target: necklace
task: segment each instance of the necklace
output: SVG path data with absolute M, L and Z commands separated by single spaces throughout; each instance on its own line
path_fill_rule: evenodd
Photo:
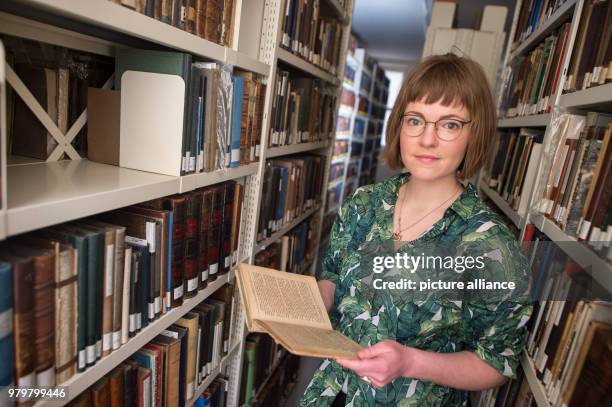
M 392 237 L 393 240 L 399 241 L 403 232 L 411 228 L 416 225 L 429 215 L 442 206 L 457 194 L 460 189 L 460 187 L 455 191 L 454 191 L 452 195 L 440 204 L 431 210 L 415 222 L 411 224 L 404 228 L 401 228 L 402 224 L 402 218 L 401 216 L 403 207 L 404 199 L 400 203 L 400 210 L 398 220 L 400 230 L 396 232 L 393 232 Z

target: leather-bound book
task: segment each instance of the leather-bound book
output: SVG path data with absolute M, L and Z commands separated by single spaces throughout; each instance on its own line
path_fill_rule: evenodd
M 91 387 L 90 392 L 90 402 L 92 407 L 111 407 L 110 400 L 110 391 L 109 380 L 107 377 L 103 377 Z
M 184 294 L 184 281 L 185 237 L 185 227 L 186 205 L 185 198 L 181 196 L 172 196 L 163 199 L 164 209 L 172 211 L 173 220 L 172 243 L 172 263 L 171 267 L 172 283 L 171 306 L 176 307 L 182 305 Z
M 71 245 L 62 243 L 56 239 L 39 237 L 37 233 L 21 237 L 17 242 L 36 248 L 50 250 L 54 253 L 55 261 L 54 289 L 55 315 L 55 380 L 58 385 L 66 381 L 76 373 L 77 346 L 77 251 Z
M 223 219 L 222 223 L 221 240 L 219 241 L 220 253 L 220 263 L 222 260 L 222 266 L 221 273 L 225 274 L 229 272 L 232 262 L 233 253 L 232 248 L 232 227 L 234 203 L 235 188 L 236 182 L 234 181 L 229 181 L 224 183 L 223 202 L 222 211 L 223 209 L 222 219 Z
M 139 365 L 150 370 L 151 372 L 151 394 L 152 406 L 158 407 L 162 407 L 163 403 L 162 398 L 163 382 L 163 350 L 160 346 L 150 343 L 149 343 L 133 354 L 132 358 L 137 361 Z
M 34 336 L 36 369 L 36 385 L 41 386 L 55 386 L 55 380 L 55 309 L 54 289 L 55 267 L 55 255 L 53 251 L 26 247 L 22 246 L 11 245 L 9 249 L 14 255 L 33 260 L 34 272 L 34 316 L 35 332 Z
M 194 312 L 199 312 L 204 319 L 200 321 L 201 338 L 205 339 L 201 341 L 200 362 L 203 368 L 202 377 L 203 379 L 213 371 L 213 363 L 214 333 L 214 323 L 216 316 L 215 311 L 215 307 L 207 303 L 202 303 L 194 308 Z
M 211 188 L 212 192 L 211 222 L 208 237 L 208 250 L 209 272 L 209 281 L 213 281 L 217 278 L 217 274 L 223 267 L 222 259 L 220 256 L 222 249 L 219 245 L 222 235 L 222 229 L 221 225 L 223 221 L 223 204 L 224 188 L 222 184 Z
M 211 298 L 223 301 L 225 305 L 224 311 L 223 322 L 223 354 L 227 354 L 229 350 L 230 342 L 230 338 L 232 323 L 233 307 L 234 285 L 228 283 L 216 291 L 211 295 Z
M 137 403 L 137 375 L 139 366 L 135 361 L 131 360 L 127 360 L 119 366 L 122 368 L 123 374 L 123 407 L 136 407 Z
M 200 254 L 199 258 L 200 266 L 199 264 L 200 272 L 200 288 L 206 287 L 209 274 L 208 242 L 211 225 L 212 205 L 213 191 L 209 188 L 202 189 L 202 204 L 201 208 L 202 210 L 200 220 L 201 221 L 199 246 Z
M 196 295 L 198 291 L 200 278 L 199 261 L 199 245 L 201 222 L 200 218 L 202 209 L 202 194 L 196 191 L 184 195 L 185 197 L 185 210 L 186 214 L 185 223 L 185 252 L 184 269 L 185 291 L 185 297 L 190 298 Z
M 233 266 L 240 260 L 238 257 L 238 247 L 240 232 L 241 218 L 244 188 L 240 183 L 235 183 L 234 199 L 232 211 L 231 230 L 231 246 L 232 260 L 231 262 Z
M 161 5 L 160 10 L 160 20 L 165 23 L 170 24 L 172 24 L 172 9 L 173 0 L 160 0 Z
M 152 340 L 152 344 L 158 344 L 164 348 L 164 362 L 163 381 L 164 385 L 162 393 L 164 401 L 163 405 L 166 407 L 178 407 L 179 394 L 178 396 L 179 387 L 180 355 L 181 341 L 177 339 L 171 338 L 163 335 L 159 335 Z
M 4 327 L 0 332 L 0 355 L 3 355 L 4 360 L 11 362 L 0 364 L 0 388 L 14 384 L 14 373 L 13 364 L 14 356 L 13 333 L 13 272 L 10 262 L 0 262 L 0 326 Z
M 110 406 L 115 407 L 123 407 L 124 387 L 124 374 L 123 369 L 120 365 L 110 372 L 108 376 L 109 384 L 109 392 Z
M 185 10 L 184 9 L 185 19 L 185 30 L 190 33 L 194 33 L 195 35 L 196 29 L 196 4 L 197 0 L 184 0 Z
M 0 252 L 0 260 L 11 263 L 13 274 L 13 334 L 15 381 L 16 386 L 36 386 L 36 374 L 35 325 L 34 309 L 35 305 L 34 297 L 35 271 L 33 258 L 16 257 L 4 247 Z
M 185 398 L 188 400 L 193 397 L 197 382 L 196 381 L 196 373 L 198 333 L 199 329 L 198 325 L 199 321 L 199 314 L 191 312 L 189 312 L 182 319 L 177 320 L 175 324 L 188 330 L 188 347 L 186 360 L 187 360 L 186 372 L 185 373 L 186 386 Z
M 165 330 L 161 332 L 161 334 L 181 341 L 180 352 L 179 384 L 179 406 L 184 406 L 187 399 L 186 398 L 187 388 L 186 373 L 188 364 L 194 362 L 194 361 L 188 359 L 188 351 L 189 347 L 188 338 L 188 330 L 178 325 L 172 325 Z
M 142 367 L 138 367 L 137 372 L 137 407 L 151 407 L 152 403 L 151 396 L 151 371 L 148 369 Z

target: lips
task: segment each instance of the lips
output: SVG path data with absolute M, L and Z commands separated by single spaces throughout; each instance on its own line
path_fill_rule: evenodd
M 438 157 L 431 155 L 415 155 L 415 158 L 421 162 L 427 164 L 429 164 L 437 162 L 439 159 Z

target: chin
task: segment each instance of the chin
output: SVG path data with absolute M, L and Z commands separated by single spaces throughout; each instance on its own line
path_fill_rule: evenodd
M 456 173 L 456 171 L 444 171 L 439 169 L 431 168 L 424 168 L 420 166 L 406 166 L 412 177 L 410 178 L 423 181 L 434 181 L 446 178 Z

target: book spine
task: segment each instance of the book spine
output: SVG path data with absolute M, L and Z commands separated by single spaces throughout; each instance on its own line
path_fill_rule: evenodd
M 13 363 L 14 357 L 13 332 L 13 271 L 10 263 L 4 262 L 0 262 L 0 295 L 0 354 L 9 362 L 0 364 L 0 389 L 14 384 L 14 376 Z
M 35 282 L 34 269 L 32 261 L 21 263 L 13 263 L 13 308 L 14 312 L 13 317 L 15 364 L 15 384 L 18 386 L 35 386 L 37 382 L 35 369 L 36 365 L 36 354 L 34 341 L 36 329 L 35 324 L 34 309 L 35 305 L 34 298 L 34 286 Z
M 199 244 L 201 223 L 200 218 L 202 202 L 201 193 L 195 192 L 186 195 L 185 243 L 185 259 L 184 263 L 185 277 L 185 297 L 189 298 L 196 295 L 199 287 L 200 276 L 199 269 Z
M 213 193 L 211 189 L 204 189 L 202 192 L 202 200 L 200 222 L 199 257 L 200 283 L 200 288 L 206 287 L 209 274 L 208 240 L 211 226 L 212 198 Z
M 54 289 L 55 259 L 54 255 L 43 255 L 34 257 L 34 312 L 35 334 L 36 369 L 37 385 L 44 386 L 55 386 L 55 312 Z
M 231 117 L 231 147 L 229 167 L 234 168 L 240 166 L 240 144 L 241 122 L 243 106 L 244 84 L 243 78 L 239 77 L 232 77 L 233 89 Z

